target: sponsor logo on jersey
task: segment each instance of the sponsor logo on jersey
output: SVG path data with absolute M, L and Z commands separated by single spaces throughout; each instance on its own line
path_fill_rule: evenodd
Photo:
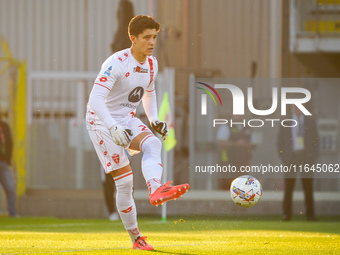
M 144 92 L 144 91 L 143 87 L 139 87 L 141 86 L 137 87 L 131 91 L 128 97 L 128 101 L 131 102 L 135 103 L 140 101 L 142 99 Z
M 105 77 L 101 77 L 99 80 L 99 81 L 104 82 L 108 81 L 107 80 L 107 78 Z
M 122 103 L 118 106 L 127 107 L 132 109 L 136 109 L 138 107 L 135 105 L 133 105 L 129 103 Z
M 142 73 L 148 73 L 148 69 L 140 67 L 141 66 L 136 66 L 138 67 L 134 67 L 133 71 L 135 72 Z
M 112 66 L 111 66 L 103 73 L 106 74 L 108 76 L 110 76 L 112 70 Z
M 125 75 L 125 77 L 129 77 L 130 73 L 128 71 Z

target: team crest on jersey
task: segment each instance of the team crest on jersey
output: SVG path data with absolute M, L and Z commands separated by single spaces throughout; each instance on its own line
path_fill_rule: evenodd
M 136 66 L 138 67 L 134 67 L 133 71 L 135 72 L 142 73 L 148 73 L 148 69 L 140 67 L 141 66 Z
M 119 154 L 113 154 L 112 158 L 115 163 L 118 164 L 120 160 Z
M 111 66 L 103 73 L 106 74 L 108 76 L 110 76 L 112 70 L 112 66 Z

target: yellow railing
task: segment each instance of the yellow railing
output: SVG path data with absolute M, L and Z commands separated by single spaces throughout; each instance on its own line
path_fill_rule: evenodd
M 338 20 L 318 20 L 320 21 L 312 20 L 306 20 L 304 26 L 304 31 L 308 32 L 312 32 L 317 33 L 315 32 L 324 33 L 340 33 L 340 19 Z
M 1 39 L 0 58 L 1 67 L 0 71 L 1 81 L 1 116 L 9 120 L 12 131 L 13 141 L 14 145 L 13 162 L 12 167 L 16 170 L 17 184 L 17 195 L 20 196 L 24 194 L 26 189 L 26 65 L 25 61 L 20 61 L 13 58 L 7 42 L 4 38 Z

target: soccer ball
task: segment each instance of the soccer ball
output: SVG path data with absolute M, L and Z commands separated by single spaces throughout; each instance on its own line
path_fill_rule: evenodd
M 231 182 L 230 193 L 231 197 L 234 203 L 242 207 L 249 207 L 253 206 L 258 203 L 258 202 L 262 196 L 262 188 L 260 182 L 255 178 L 249 175 L 243 175 L 233 180 L 232 184 Z

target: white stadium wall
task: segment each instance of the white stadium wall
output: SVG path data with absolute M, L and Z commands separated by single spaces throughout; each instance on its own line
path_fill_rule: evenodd
M 27 61 L 27 71 L 98 71 L 102 62 L 110 55 L 110 44 L 113 39 L 117 26 L 117 21 L 116 16 L 119 0 L 4 0 L 0 0 L 0 35 L 6 39 L 11 49 L 13 56 L 18 59 Z M 133 2 L 136 14 L 152 14 L 153 10 L 153 1 L 143 0 L 134 0 Z

